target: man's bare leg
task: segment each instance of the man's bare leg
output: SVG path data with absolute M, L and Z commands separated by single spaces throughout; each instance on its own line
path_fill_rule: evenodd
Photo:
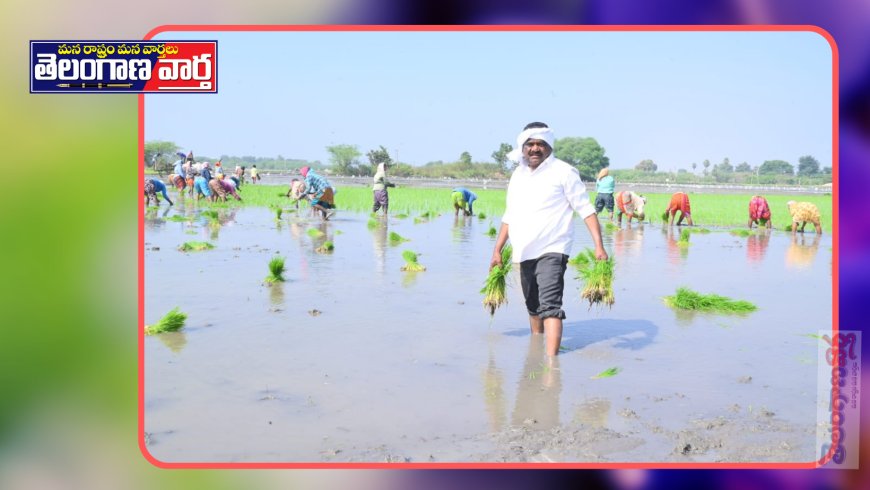
M 544 334 L 544 323 L 542 319 L 538 316 L 529 315 L 529 319 L 530 325 L 530 329 L 532 334 Z
M 548 356 L 554 356 L 558 355 L 563 329 L 563 324 L 561 319 L 557 317 L 550 317 L 543 320 L 543 325 L 545 330 L 546 342 L 546 352 Z

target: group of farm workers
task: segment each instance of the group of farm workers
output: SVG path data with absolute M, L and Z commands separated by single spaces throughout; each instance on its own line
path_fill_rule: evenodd
M 552 358 L 558 354 L 565 316 L 563 306 L 564 277 L 573 240 L 573 217 L 576 213 L 583 221 L 591 237 L 596 260 L 608 260 L 608 255 L 603 246 L 598 215 L 605 209 L 621 224 L 623 216 L 640 221 L 644 219 L 646 198 L 632 191 L 615 192 L 615 182 L 606 167 L 597 177 L 597 195 L 593 205 L 575 167 L 555 157 L 553 153 L 555 137 L 553 130 L 543 122 L 531 122 L 516 137 L 516 148 L 508 154 L 508 159 L 517 164 L 507 187 L 506 206 L 489 265 L 490 269 L 502 265 L 502 250 L 509 238 L 513 248 L 512 261 L 519 264 L 521 285 L 532 335 L 543 335 L 546 354 Z M 226 199 L 227 192 L 241 200 L 236 191 L 241 184 L 240 176 L 211 178 L 208 161 L 196 168 L 189 154 L 186 169 L 180 160 L 170 179 L 180 191 L 192 186 L 199 197 Z M 336 189 L 326 179 L 306 165 L 299 170 L 304 180 L 294 179 L 286 195 L 297 203 L 306 198 L 315 212 L 327 221 L 334 213 Z M 387 163 L 379 163 L 373 179 L 373 213 L 383 210 L 384 215 L 388 213 L 389 199 L 387 189 L 396 186 L 387 180 Z M 792 233 L 797 232 L 799 224 L 813 223 L 817 233 L 821 233 L 818 208 L 810 203 L 789 201 L 788 206 L 793 222 Z M 672 195 L 666 210 L 669 223 L 681 225 L 684 219 L 693 226 L 689 196 L 681 191 Z M 764 196 L 752 196 L 749 205 L 749 227 L 756 225 L 771 228 L 770 208 Z M 473 216 L 473 203 L 478 199 L 474 192 L 458 186 L 450 194 L 456 218 L 461 211 L 465 216 Z M 161 181 L 150 178 L 145 184 L 146 198 L 154 197 L 159 192 L 172 204 Z
M 243 200 L 239 194 L 242 185 L 245 181 L 245 175 L 246 167 L 237 165 L 231 175 L 226 175 L 221 161 L 215 162 L 213 173 L 210 162 L 195 162 L 192 151 L 186 155 L 180 152 L 176 155 L 180 157 L 174 164 L 173 170 L 169 177 L 169 182 L 177 188 L 182 197 L 186 189 L 190 197 L 196 196 L 197 201 L 203 197 L 211 201 L 226 201 L 229 194 L 237 200 Z M 155 204 L 159 206 L 158 192 L 164 197 L 171 206 L 175 203 L 168 197 L 166 185 L 162 180 L 154 178 L 147 178 L 144 185 L 144 192 L 146 207 L 153 200 Z M 255 183 L 261 179 L 255 165 L 250 171 L 251 183 Z

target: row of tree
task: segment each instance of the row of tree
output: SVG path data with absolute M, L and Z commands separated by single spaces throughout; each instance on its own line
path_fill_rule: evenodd
M 224 166 L 257 166 L 262 170 L 293 170 L 306 165 L 323 169 L 327 174 L 349 176 L 372 176 L 380 163 L 390 163 L 391 175 L 399 177 L 481 179 L 507 179 L 516 164 L 508 160 L 507 155 L 513 148 L 507 143 L 502 143 L 491 155 L 491 161 L 475 162 L 469 151 L 462 152 L 456 162 L 433 161 L 421 166 L 414 166 L 394 159 L 383 145 L 364 154 L 355 145 L 343 144 L 326 147 L 329 157 L 329 165 L 298 159 L 286 159 L 280 155 L 274 158 L 223 155 L 219 157 L 196 155 L 198 161 L 222 161 Z M 791 182 L 788 177 L 805 178 L 809 181 L 830 182 L 831 167 L 820 168 L 819 161 L 807 154 L 799 159 L 797 174 L 791 164 L 782 160 L 769 160 L 754 168 L 746 162 L 733 166 L 728 158 L 713 166 L 708 159 L 702 162 L 702 176 L 696 180 L 702 182 L 750 182 L 753 175 L 756 183 L 761 183 L 761 176 L 780 176 L 780 178 L 764 178 L 769 183 Z M 555 156 L 576 167 L 585 181 L 594 181 L 600 169 L 611 166 L 605 149 L 592 137 L 567 137 L 556 140 L 554 146 Z M 671 175 L 675 181 L 679 174 L 684 181 L 698 169 L 698 163 L 691 163 L 692 174 L 686 168 L 675 172 L 658 172 L 658 165 L 652 160 L 646 159 L 636 164 L 633 171 L 621 171 L 622 179 L 626 181 L 668 181 Z M 170 172 L 180 147 L 173 142 L 153 141 L 145 144 L 145 160 L 147 165 L 162 173 Z
M 734 167 L 727 156 L 720 164 L 713 165 L 712 172 L 708 169 L 711 165 L 710 160 L 704 160 L 702 164 L 703 168 L 703 175 L 707 177 L 711 172 L 714 176 L 719 174 L 742 173 L 751 173 L 759 175 L 795 175 L 802 177 L 810 177 L 820 175 L 829 175 L 833 172 L 831 167 L 822 168 L 817 160 L 811 155 L 799 157 L 799 162 L 796 175 L 793 166 L 788 162 L 781 160 L 768 160 L 756 167 L 752 167 L 746 161 Z M 647 159 L 638 163 L 634 169 L 643 172 L 656 172 L 658 167 L 652 160 Z M 697 168 L 697 163 L 691 163 L 693 173 Z

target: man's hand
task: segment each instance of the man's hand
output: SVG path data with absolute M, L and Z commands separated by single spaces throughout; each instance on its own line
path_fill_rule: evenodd
M 494 267 L 503 265 L 501 254 L 500 252 L 496 251 L 494 251 L 492 256 L 490 265 L 489 270 L 492 270 Z
M 596 259 L 602 261 L 603 261 L 608 259 L 608 255 L 604 249 L 602 248 L 596 248 L 595 253 Z

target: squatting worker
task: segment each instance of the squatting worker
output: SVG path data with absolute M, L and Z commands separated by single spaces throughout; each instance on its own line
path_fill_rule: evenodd
M 577 170 L 567 163 L 553 157 L 554 134 L 545 123 L 528 124 L 517 138 L 517 148 L 508 157 L 519 164 L 512 175 L 507 189 L 506 208 L 491 260 L 490 268 L 501 264 L 501 251 L 509 237 L 513 247 L 512 261 L 520 263 L 522 288 L 525 299 L 532 334 L 546 334 L 546 353 L 551 356 L 557 355 L 562 337 L 562 321 L 565 317 L 562 305 L 565 272 L 573 239 L 572 219 L 574 211 L 583 219 L 593 240 L 596 258 L 605 261 L 608 257 L 603 247 L 598 219 Z

